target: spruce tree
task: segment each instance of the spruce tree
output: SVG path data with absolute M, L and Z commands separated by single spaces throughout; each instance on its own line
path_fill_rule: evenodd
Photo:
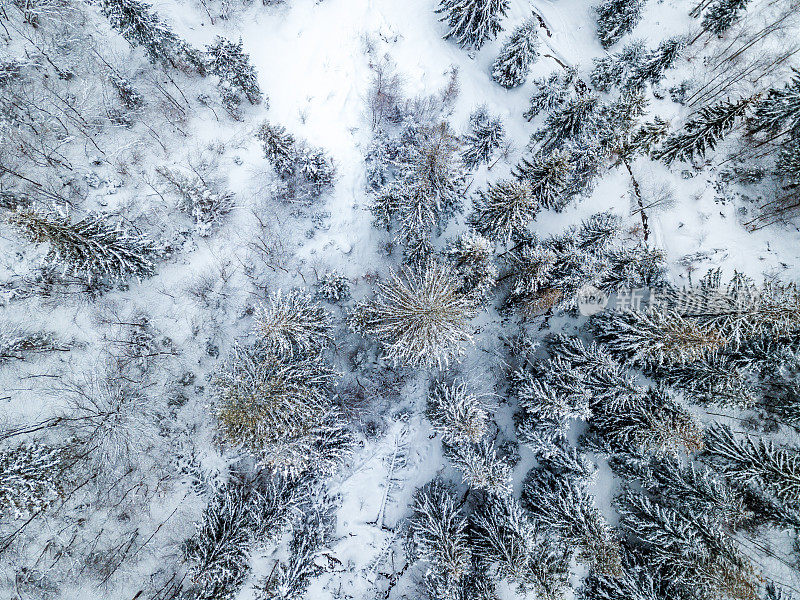
M 602 46 L 607 49 L 627 33 L 631 32 L 641 19 L 641 14 L 646 0 L 606 0 L 595 8 L 597 16 L 597 32 Z
M 480 232 L 497 240 L 502 243 L 506 243 L 516 235 L 524 233 L 529 225 L 540 209 L 540 200 L 534 194 L 531 185 L 524 179 L 520 181 L 508 180 L 490 184 L 486 191 L 479 191 L 474 203 L 474 212 L 470 218 L 472 225 Z
M 140 46 L 144 48 L 152 62 L 166 61 L 174 64 L 181 58 L 187 58 L 197 66 L 201 63 L 191 48 L 173 32 L 171 28 L 161 20 L 157 14 L 151 10 L 151 6 L 140 0 L 101 0 L 101 9 L 113 28 L 119 31 L 122 36 L 134 47 Z
M 467 232 L 462 234 L 455 240 L 449 243 L 445 251 L 445 255 L 452 265 L 455 272 L 460 276 L 462 283 L 459 291 L 464 294 L 475 298 L 478 303 L 485 298 L 496 283 L 498 271 L 494 261 L 494 245 L 489 239 L 475 232 Z
M 577 80 L 577 69 L 570 67 L 563 72 L 555 71 L 546 78 L 541 78 L 533 80 L 538 91 L 530 98 L 530 106 L 523 116 L 529 121 L 542 112 L 549 113 L 563 106 L 569 98 Z
M 703 16 L 701 25 L 704 31 L 708 31 L 717 35 L 721 35 L 731 27 L 739 18 L 749 2 L 749 0 L 714 0 L 707 9 Z
M 285 294 L 280 290 L 271 296 L 268 304 L 259 306 L 255 315 L 255 330 L 263 344 L 276 353 L 290 358 L 307 356 L 324 348 L 330 340 L 331 316 L 325 309 L 312 299 L 311 295 L 296 289 Z
M 556 150 L 548 154 L 536 154 L 531 159 L 523 158 L 521 163 L 515 169 L 514 174 L 516 178 L 529 184 L 532 196 L 536 199 L 538 205 L 546 209 L 561 210 L 567 203 L 565 191 L 568 179 L 572 170 L 568 153 Z
M 219 77 L 221 82 L 239 92 L 243 93 L 251 105 L 261 103 L 262 95 L 258 83 L 256 70 L 250 63 L 249 55 L 243 52 L 243 44 L 241 38 L 236 44 L 218 36 L 212 44 L 207 46 L 207 52 L 209 56 L 209 69 L 211 73 Z
M 676 160 L 688 160 L 697 156 L 704 157 L 707 152 L 713 150 L 721 139 L 734 128 L 736 121 L 744 117 L 753 99 L 748 97 L 735 101 L 724 101 L 715 105 L 702 108 L 688 120 L 681 131 L 672 134 L 666 138 L 660 147 L 653 151 L 652 155 L 655 159 L 670 164 Z
M 504 578 L 515 584 L 521 592 L 533 591 L 545 598 L 556 598 L 567 588 L 568 553 L 536 528 L 517 501 L 511 497 L 489 497 L 471 518 L 477 553 L 490 569 L 490 573 L 499 578 Z
M 454 467 L 461 471 L 464 483 L 472 489 L 485 490 L 496 496 L 506 496 L 512 493 L 511 467 L 502 457 L 498 456 L 496 449 L 486 439 L 476 443 L 459 444 L 453 447 L 447 448 L 446 455 Z
M 407 267 L 400 273 L 393 273 L 386 282 L 379 284 L 377 298 L 361 303 L 356 307 L 351 319 L 351 327 L 356 331 L 369 333 L 380 340 L 386 357 L 397 364 L 432 366 L 444 366 L 462 353 L 464 344 L 472 341 L 469 322 L 476 313 L 474 299 L 461 293 L 459 279 L 450 267 L 433 261 L 414 267 Z
M 790 132 L 795 136 L 800 135 L 800 71 L 793 69 L 795 76 L 781 88 L 771 88 L 765 97 L 756 102 L 752 116 L 748 121 L 748 129 L 754 134 L 764 132 L 772 136 Z
M 750 436 L 738 439 L 727 425 L 719 424 L 707 429 L 703 458 L 715 466 L 731 481 L 744 486 L 755 486 L 793 509 L 800 509 L 800 453 L 797 448 L 780 446 L 764 439 L 753 440 Z
M 452 489 L 439 480 L 434 480 L 415 493 L 410 522 L 411 539 L 414 555 L 428 565 L 429 570 L 426 574 L 426 583 L 439 599 L 456 600 L 458 591 L 471 571 L 472 554 L 467 535 L 467 520 L 460 510 Z
M 73 223 L 65 214 L 28 209 L 17 209 L 6 218 L 34 243 L 47 243 L 49 248 L 44 261 L 49 265 L 60 269 L 65 273 L 85 278 L 91 284 L 102 278 L 118 282 L 130 277 L 143 278 L 155 272 L 152 260 L 158 252 L 154 243 L 134 230 L 101 214 L 92 214 Z
M 172 185 L 181 196 L 181 200 L 178 205 L 181 210 L 194 218 L 196 231 L 199 235 L 204 237 L 211 234 L 215 225 L 234 208 L 234 196 L 230 193 L 222 193 L 212 190 L 200 177 L 187 175 L 179 170 L 166 167 L 157 167 L 156 172 Z
M 281 178 L 288 178 L 294 174 L 296 167 L 297 152 L 295 139 L 281 125 L 273 125 L 265 121 L 260 127 L 256 136 L 262 144 L 265 157 L 272 163 L 276 171 Z
M 550 113 L 542 130 L 537 133 L 543 151 L 548 152 L 560 148 L 569 140 L 577 140 L 584 132 L 591 131 L 597 125 L 599 104 L 598 97 L 594 94 L 588 93 L 577 97 L 568 99 L 560 106 Z
M 470 115 L 471 132 L 464 139 L 466 147 L 461 155 L 464 165 L 469 169 L 474 169 L 481 164 L 488 163 L 494 153 L 500 146 L 504 138 L 505 133 L 501 119 L 497 117 L 491 117 L 487 112 L 485 107 L 481 107 Z
M 533 469 L 528 476 L 522 494 L 522 504 L 530 513 L 535 523 L 547 532 L 556 535 L 570 548 L 578 548 L 578 559 L 603 573 L 618 574 L 621 570 L 621 559 L 619 543 L 608 524 L 594 504 L 583 483 L 578 480 L 559 477 L 544 470 Z
M 492 79 L 507 89 L 515 88 L 523 84 L 528 75 L 531 66 L 536 60 L 538 56 L 537 49 L 538 44 L 537 29 L 537 24 L 532 18 L 516 28 L 504 45 L 492 67 Z
M 437 13 L 444 13 L 440 20 L 448 23 L 449 31 L 444 38 L 449 39 L 454 39 L 461 47 L 478 49 L 487 41 L 494 38 L 501 30 L 500 20 L 508 8 L 508 0 L 441 0 Z

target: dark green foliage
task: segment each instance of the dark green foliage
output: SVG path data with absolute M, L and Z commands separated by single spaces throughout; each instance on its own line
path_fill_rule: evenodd
M 200 64 L 195 52 L 182 40 L 151 9 L 150 5 L 139 0 L 101 0 L 101 8 L 113 28 L 119 31 L 122 36 L 134 47 L 140 46 L 144 48 L 152 62 L 166 61 L 174 65 L 182 59 L 187 59 L 196 66 Z
M 792 509 L 800 508 L 800 454 L 796 448 L 779 446 L 770 441 L 763 439 L 755 440 L 748 436 L 737 438 L 729 427 L 720 424 L 708 429 L 705 438 L 704 459 L 715 466 L 731 481 L 744 486 L 753 486 L 772 496 Z
M 530 121 L 534 117 L 542 112 L 549 113 L 563 106 L 570 97 L 576 83 L 577 75 L 577 70 L 572 67 L 564 71 L 555 71 L 547 77 L 534 80 L 537 91 L 531 98 L 529 109 L 524 113 L 524 117 Z
M 63 214 L 26 209 L 19 209 L 8 215 L 8 221 L 17 228 L 34 243 L 46 243 L 50 247 L 45 259 L 48 264 L 61 269 L 65 273 L 83 277 L 91 284 L 101 278 L 118 282 L 130 277 L 142 278 L 151 275 L 154 271 L 153 258 L 158 254 L 155 244 L 129 226 L 110 220 L 106 215 L 94 214 L 74 222 Z
M 623 36 L 633 30 L 640 20 L 645 0 L 606 0 L 595 8 L 597 15 L 597 32 L 602 46 L 607 49 Z
M 185 559 L 190 563 L 193 580 L 198 589 L 198 598 L 212 600 L 223 600 L 235 596 L 249 572 L 249 553 L 253 543 L 266 541 L 280 533 L 286 525 L 300 498 L 300 489 L 279 479 L 263 483 L 234 479 L 215 493 L 204 512 L 202 521 L 198 523 L 195 535 L 184 543 Z
M 520 164 L 515 167 L 514 176 L 530 186 L 530 193 L 535 201 L 536 205 L 546 209 L 552 209 L 559 211 L 565 207 L 570 197 L 566 194 L 567 183 L 572 170 L 569 153 L 557 150 L 547 154 L 538 153 L 530 158 L 523 158 Z
M 800 132 L 800 71 L 794 69 L 795 76 L 781 88 L 772 88 L 763 99 L 756 102 L 752 115 L 748 120 L 748 128 L 753 134 L 763 132 L 773 136 L 784 132 Z
M 620 569 L 620 556 L 618 543 L 611 529 L 595 506 L 591 497 L 580 480 L 560 477 L 544 470 L 533 469 L 529 474 L 523 489 L 522 505 L 529 510 L 534 523 L 548 533 L 557 536 L 570 550 L 578 549 L 578 559 L 603 573 L 618 573 Z
M 250 63 L 249 55 L 243 52 L 243 46 L 241 38 L 236 44 L 221 37 L 217 37 L 213 44 L 207 46 L 207 52 L 209 56 L 209 71 L 220 78 L 220 84 L 236 92 L 244 94 L 250 104 L 257 104 L 261 102 L 262 95 L 258 84 L 256 71 Z
M 461 156 L 464 164 L 468 169 L 473 169 L 482 164 L 488 163 L 495 152 L 502 144 L 505 134 L 502 122 L 499 117 L 491 117 L 484 107 L 480 107 L 470 115 L 471 132 L 465 136 L 464 140 L 466 147 Z
M 737 101 L 724 101 L 713 106 L 708 106 L 701 109 L 687 121 L 682 130 L 668 136 L 661 146 L 652 153 L 653 158 L 670 164 L 676 160 L 688 160 L 697 156 L 704 157 L 707 152 L 713 150 L 721 139 L 733 128 L 736 122 L 745 116 L 751 102 L 753 98 L 744 98 Z
M 538 56 L 537 49 L 538 43 L 537 32 L 537 23 L 531 19 L 516 28 L 501 50 L 500 54 L 494 62 L 492 68 L 492 78 L 499 84 L 508 89 L 518 87 L 524 83 L 531 66 L 536 60 Z
M 447 39 L 453 39 L 461 46 L 465 48 L 473 47 L 478 49 L 487 41 L 494 38 L 501 30 L 500 20 L 508 8 L 508 0 L 441 0 L 437 13 L 444 13 L 440 20 L 447 22 L 449 30 L 445 37 Z
M 703 15 L 702 28 L 707 31 L 720 35 L 730 28 L 739 18 L 750 0 L 714 0 Z
M 471 518 L 476 551 L 481 560 L 486 562 L 490 572 L 499 578 L 505 578 L 517 586 L 520 591 L 532 590 L 547 598 L 557 597 L 566 588 L 568 569 L 568 552 L 538 531 L 515 499 L 490 497 Z

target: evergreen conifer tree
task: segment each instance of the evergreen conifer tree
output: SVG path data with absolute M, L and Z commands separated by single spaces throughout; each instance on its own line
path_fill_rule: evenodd
M 415 494 L 410 521 L 410 528 L 414 553 L 420 559 L 427 563 L 429 571 L 426 575 L 426 583 L 436 597 L 445 600 L 457 600 L 463 582 L 471 572 L 472 554 L 467 535 L 467 520 L 457 506 L 457 500 L 449 487 L 439 480 L 435 480 L 419 490 Z
M 483 300 L 495 284 L 498 272 L 493 260 L 494 246 L 490 240 L 475 232 L 468 232 L 461 235 L 455 240 L 448 244 L 444 255 L 449 259 L 455 272 L 460 275 L 462 282 L 460 290 L 461 293 L 475 297 L 477 301 Z
M 461 353 L 464 344 L 471 341 L 472 337 L 468 323 L 476 313 L 474 299 L 461 293 L 459 279 L 450 267 L 433 261 L 414 267 L 407 267 L 400 273 L 393 273 L 387 282 L 379 284 L 377 299 L 360 303 L 351 318 L 351 327 L 356 331 L 366 332 L 377 337 L 382 343 L 386 357 L 396 363 L 431 366 L 444 366 Z
M 194 51 L 182 40 L 152 10 L 150 5 L 140 0 L 101 0 L 100 5 L 102 11 L 114 29 L 118 30 L 123 37 L 134 47 L 141 46 L 146 50 L 151 62 L 168 61 L 174 65 L 181 58 L 188 58 L 196 67 L 202 64 Z
M 597 15 L 597 31 L 602 47 L 607 49 L 623 36 L 633 30 L 640 20 L 645 0 L 606 0 L 595 8 Z
M 8 221 L 34 243 L 47 243 L 50 247 L 45 259 L 47 264 L 62 269 L 64 273 L 85 277 L 89 284 L 104 278 L 117 282 L 130 277 L 142 278 L 154 273 L 154 264 L 151 259 L 158 253 L 154 243 L 131 228 L 125 227 L 119 222 L 114 222 L 104 215 L 94 214 L 73 222 L 64 214 L 28 209 L 19 209 L 8 215 Z
M 518 502 L 511 497 L 490 497 L 471 518 L 477 554 L 488 564 L 491 574 L 499 578 L 504 578 L 517 585 L 523 593 L 531 589 L 545 598 L 556 598 L 567 587 L 568 553 L 537 530 Z
M 486 439 L 476 443 L 460 444 L 447 449 L 446 455 L 454 466 L 462 473 L 463 482 L 471 488 L 478 490 L 485 490 L 496 496 L 506 496 L 512 492 L 511 467 L 502 457 L 498 456 L 496 449 Z
M 514 175 L 520 180 L 527 182 L 530 187 L 532 195 L 536 200 L 538 205 L 546 209 L 560 210 L 566 205 L 565 190 L 572 169 L 569 154 L 563 151 L 556 150 L 548 154 L 538 154 L 529 159 L 523 158 L 521 163 L 515 168 Z
M 435 431 L 442 436 L 444 444 L 455 445 L 469 443 L 478 443 L 487 431 L 489 417 L 486 409 L 476 396 L 468 392 L 465 382 L 454 383 L 450 385 L 442 383 L 437 385 L 428 396 L 427 415 Z
M 795 76 L 781 88 L 771 88 L 766 96 L 756 102 L 752 116 L 748 121 L 749 130 L 753 133 L 764 132 L 772 136 L 790 132 L 796 136 L 800 131 L 800 71 L 794 69 Z
M 706 10 L 704 14 L 701 26 L 703 30 L 708 31 L 717 35 L 721 35 L 731 27 L 739 18 L 749 2 L 749 0 L 714 0 Z
M 221 82 L 235 90 L 244 94 L 250 104 L 257 104 L 261 102 L 262 96 L 257 79 L 257 74 L 254 68 L 250 63 L 249 55 L 243 52 L 243 45 L 241 39 L 236 44 L 221 37 L 217 37 L 213 44 L 207 46 L 207 52 L 209 56 L 209 69 L 211 73 L 219 77 Z
M 473 169 L 481 164 L 488 163 L 495 151 L 500 147 L 505 135 L 503 124 L 500 118 L 491 117 L 487 112 L 485 107 L 481 107 L 470 115 L 471 132 L 465 138 L 466 147 L 461 156 L 464 164 L 468 169 Z
M 487 41 L 494 38 L 501 30 L 500 20 L 508 8 L 508 0 L 441 0 L 437 13 L 444 13 L 440 20 L 447 22 L 449 31 L 445 37 L 447 39 L 453 39 L 461 46 L 465 48 L 473 47 L 478 49 Z
M 306 356 L 322 349 L 330 340 L 331 316 L 325 309 L 312 299 L 311 295 L 296 289 L 285 294 L 279 291 L 272 295 L 267 305 L 260 305 L 255 316 L 255 329 L 264 345 L 276 353 L 290 358 Z
M 529 225 L 540 209 L 540 200 L 534 195 L 532 187 L 525 178 L 520 180 L 508 180 L 490 184 L 486 191 L 479 191 L 474 204 L 474 212 L 470 217 L 472 225 L 480 232 L 497 240 L 502 243 L 506 243 L 516 235 L 524 233 Z
M 516 28 L 504 45 L 499 55 L 492 66 L 492 78 L 499 84 L 508 89 L 518 87 L 524 83 L 532 64 L 536 61 L 538 41 L 537 32 L 537 24 L 532 18 Z
M 260 127 L 256 137 L 261 141 L 265 156 L 273 165 L 276 171 L 280 177 L 287 178 L 294 174 L 296 166 L 297 151 L 295 139 L 280 125 L 273 125 L 265 121 Z
M 713 150 L 717 144 L 734 126 L 736 121 L 744 117 L 753 98 L 745 98 L 735 101 L 724 101 L 715 105 L 702 108 L 688 120 L 681 131 L 672 134 L 667 137 L 659 148 L 653 151 L 652 156 L 656 159 L 670 164 L 676 160 L 687 160 L 698 156 L 703 157 L 709 151 Z

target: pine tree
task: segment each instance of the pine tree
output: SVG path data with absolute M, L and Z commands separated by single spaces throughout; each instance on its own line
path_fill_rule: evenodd
M 444 39 L 455 39 L 460 46 L 466 48 L 473 47 L 478 50 L 487 41 L 494 38 L 501 30 L 500 20 L 505 14 L 508 7 L 508 0 L 441 0 L 437 13 L 444 13 L 440 20 L 448 23 L 449 31 Z
M 349 436 L 332 409 L 331 396 L 334 374 L 319 356 L 289 358 L 267 347 L 257 345 L 250 347 L 236 345 L 230 357 L 217 373 L 213 382 L 216 395 L 216 416 L 219 428 L 228 444 L 242 447 L 271 469 L 289 476 L 296 476 L 313 467 L 319 471 L 329 470 L 347 447 Z
M 209 56 L 209 69 L 212 74 L 218 76 L 223 84 L 245 95 L 250 104 L 257 104 L 261 102 L 262 96 L 257 79 L 257 74 L 254 68 L 250 63 L 249 55 L 243 52 L 243 44 L 241 38 L 236 44 L 218 36 L 212 44 L 207 46 L 207 52 Z
M 291 176 L 295 173 L 296 166 L 297 152 L 295 139 L 280 125 L 273 125 L 265 121 L 260 127 L 256 136 L 261 142 L 265 156 L 273 165 L 276 171 L 281 178 L 285 179 Z
M 492 65 L 492 79 L 507 89 L 515 88 L 523 84 L 528 75 L 531 66 L 536 60 L 538 56 L 537 49 L 538 44 L 537 29 L 537 24 L 532 18 L 517 27 L 504 45 L 499 55 Z
M 467 537 L 467 520 L 458 508 L 456 499 L 451 489 L 439 480 L 435 480 L 416 492 L 414 499 L 410 521 L 410 530 L 414 553 L 417 557 L 428 564 L 429 571 L 426 575 L 428 586 L 443 600 L 457 600 L 457 595 L 462 583 L 468 576 L 471 570 L 472 553 Z
M 757 399 L 755 387 L 745 369 L 727 356 L 704 357 L 694 362 L 672 366 L 661 375 L 666 383 L 682 391 L 696 402 L 703 404 L 716 404 L 729 407 L 746 408 L 753 406 Z
M 483 440 L 477 443 L 463 443 L 447 449 L 446 455 L 450 461 L 462 474 L 463 482 L 472 489 L 485 490 L 497 496 L 506 496 L 512 492 L 511 467 L 503 458 L 498 456 L 497 451 L 490 442 Z
M 307 293 L 301 290 L 295 289 L 285 294 L 280 290 L 271 296 L 267 305 L 260 305 L 255 314 L 255 329 L 264 345 L 277 354 L 290 358 L 300 357 L 315 353 L 325 347 L 330 340 L 331 315 Z
M 459 292 L 475 297 L 477 302 L 481 301 L 490 291 L 495 284 L 498 272 L 493 260 L 494 246 L 490 240 L 475 232 L 467 232 L 462 234 L 455 240 L 449 243 L 444 253 L 463 282 Z
M 428 396 L 427 415 L 433 427 L 434 431 L 442 436 L 442 441 L 446 444 L 453 445 L 479 442 L 487 430 L 489 417 L 486 409 L 476 396 L 468 392 L 465 382 L 449 384 L 439 383 Z
M 744 98 L 734 102 L 727 100 L 713 106 L 707 106 L 701 109 L 687 121 L 682 131 L 669 135 L 661 146 L 652 153 L 655 159 L 670 164 L 676 160 L 688 160 L 697 156 L 704 157 L 707 152 L 713 150 L 721 139 L 734 127 L 736 121 L 744 117 L 753 98 Z
M 60 268 L 66 273 L 83 277 L 91 284 L 100 278 L 118 282 L 130 277 L 142 278 L 154 273 L 154 264 L 151 259 L 158 253 L 154 243 L 131 228 L 123 226 L 121 222 L 112 222 L 106 215 L 94 214 L 73 222 L 64 214 L 28 209 L 18 209 L 8 215 L 8 221 L 34 243 L 48 243 L 49 249 L 44 259 L 47 265 Z
M 161 20 L 156 13 L 152 11 L 150 5 L 140 0 L 101 0 L 101 9 L 103 13 L 109 20 L 112 27 L 117 30 L 133 47 L 142 46 L 147 52 L 151 62 L 167 61 L 174 65 L 176 61 L 182 58 L 187 58 L 197 66 L 201 65 L 193 50 L 172 31 L 170 27 Z
M 534 195 L 532 187 L 527 180 L 523 179 L 518 181 L 508 180 L 490 184 L 485 192 L 480 190 L 474 203 L 474 212 L 470 218 L 471 224 L 480 232 L 497 240 L 502 243 L 507 243 L 516 235 L 524 233 L 540 209 L 540 200 Z
M 471 132 L 465 138 L 466 149 L 461 154 L 464 165 L 469 169 L 474 169 L 481 164 L 488 163 L 494 153 L 502 144 L 505 134 L 502 122 L 499 117 L 490 117 L 484 105 L 470 115 Z
M 744 486 L 754 486 L 773 496 L 781 502 L 794 509 L 800 508 L 800 455 L 797 448 L 778 446 L 763 438 L 755 441 L 748 436 L 738 440 L 727 425 L 717 424 L 706 431 L 703 458 L 715 466 L 731 481 Z
M 704 31 L 708 31 L 717 35 L 721 35 L 733 25 L 740 17 L 740 13 L 744 11 L 750 0 L 714 0 L 710 5 L 704 14 L 701 26 Z
M 566 204 L 568 199 L 565 193 L 566 185 L 572 169 L 568 153 L 557 150 L 545 155 L 540 153 L 529 159 L 523 158 L 521 164 L 516 167 L 514 173 L 515 177 L 526 182 L 530 185 L 531 192 L 538 205 L 546 209 L 561 210 Z
M 641 19 L 642 10 L 645 4 L 645 0 L 606 0 L 594 9 L 597 14 L 597 32 L 602 46 L 607 49 L 627 33 L 631 32 Z
M 431 261 L 414 268 L 407 267 L 400 273 L 393 273 L 387 281 L 379 284 L 377 298 L 358 304 L 351 319 L 351 329 L 366 332 L 378 338 L 384 349 L 385 356 L 397 364 L 433 366 L 443 366 L 462 353 L 464 344 L 472 341 L 469 322 L 476 313 L 473 299 L 459 292 L 460 282 L 450 267 Z
M 0 515 L 10 514 L 13 519 L 20 519 L 39 514 L 62 495 L 66 479 L 66 472 L 70 465 L 67 452 L 63 449 L 44 445 L 38 442 L 30 442 L 16 447 L 0 450 Z
M 567 553 L 540 532 L 529 519 L 518 502 L 511 497 L 490 497 L 471 518 L 477 553 L 490 568 L 490 572 L 494 577 L 507 579 L 518 586 L 523 593 L 530 589 L 545 598 L 557 598 L 567 588 L 568 563 Z

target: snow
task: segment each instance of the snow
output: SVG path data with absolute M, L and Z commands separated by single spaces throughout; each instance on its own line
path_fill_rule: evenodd
M 226 470 L 210 420 L 207 380 L 216 363 L 206 350 L 214 345 L 224 357 L 235 339 L 249 335 L 252 324 L 248 311 L 271 290 L 313 284 L 315 275 L 334 269 L 356 282 L 355 295 L 367 294 L 366 277 L 376 272 L 384 277 L 398 262 L 381 249 L 392 236 L 373 227 L 365 181 L 364 154 L 372 136 L 365 103 L 371 80 L 370 59 L 389 55 L 402 75 L 406 96 L 435 94 L 447 84 L 451 67 L 458 68 L 460 92 L 449 121 L 459 133 L 467 130 L 469 114 L 481 103 L 501 118 L 514 148 L 509 160 L 477 170 L 471 191 L 504 177 L 523 154 L 534 126 L 522 117 L 533 89 L 532 80 L 561 67 L 555 59 L 541 56 L 524 86 L 508 91 L 491 82 L 490 66 L 510 32 L 536 10 L 553 35 L 540 28 L 540 53 L 586 69 L 603 53 L 595 34 L 590 4 L 584 0 L 512 0 L 501 35 L 474 54 L 442 39 L 446 27 L 434 16 L 435 0 L 295 0 L 267 7 L 258 2 L 234 11 L 229 20 L 211 19 L 200 3 L 157 2 L 154 7 L 196 48 L 212 42 L 216 35 L 242 39 L 269 101 L 245 109 L 243 123 L 197 115 L 188 123 L 189 139 L 158 152 L 161 163 L 178 162 L 213 143 L 225 146 L 218 163 L 238 206 L 214 236 L 194 239 L 159 268 L 156 276 L 108 296 L 94 305 L 33 299 L 7 313 L 53 332 L 80 351 L 0 368 L 1 424 L 45 422 L 67 406 L 44 380 L 64 373 L 87 374 L 104 362 L 103 350 L 127 334 L 124 325 L 142 311 L 155 331 L 182 349 L 178 366 L 197 375 L 186 391 L 191 400 L 177 410 L 205 468 Z M 457 479 L 422 413 L 428 388 L 437 374 L 402 372 L 399 395 L 373 399 L 370 417 L 380 423 L 381 436 L 362 436 L 361 445 L 328 486 L 341 497 L 333 552 L 344 568 L 315 579 L 306 598 L 366 598 L 384 584 L 376 572 L 400 571 L 403 560 L 403 523 L 413 491 L 440 472 Z M 719 201 L 711 184 L 721 166 L 696 172 L 688 164 L 670 169 L 652 161 L 638 160 L 632 170 L 647 194 L 669 189 L 674 202 L 649 213 L 653 245 L 664 249 L 674 281 L 689 284 L 711 267 L 721 266 L 727 275 L 737 270 L 756 278 L 800 279 L 800 248 L 797 225 L 788 223 L 748 232 L 740 200 Z M 308 207 L 277 206 L 265 181 L 269 170 L 253 132 L 264 119 L 284 126 L 291 134 L 332 155 L 337 171 L 335 188 L 321 204 Z M 181 484 L 165 490 L 140 513 L 142 536 L 154 536 L 138 565 L 117 578 L 114 598 L 134 598 L 142 579 L 168 559 L 178 561 L 180 542 L 190 534 L 204 502 Z M 494 406 L 500 431 L 513 438 L 512 407 L 496 398 L 495 381 L 503 371 L 500 317 L 493 311 L 476 318 L 476 344 L 456 370 Z M 560 213 L 546 212 L 537 216 L 532 230 L 540 234 L 560 232 L 590 215 L 607 209 L 622 216 L 628 228 L 637 225 L 638 215 L 632 215 L 628 173 L 622 168 L 605 175 L 589 196 Z M 637 37 L 653 48 L 660 40 L 696 27 L 685 1 L 650 1 L 640 25 L 623 42 Z M 136 189 L 100 189 L 91 200 L 116 207 L 138 196 L 140 212 L 153 222 L 163 222 L 169 211 L 142 179 Z M 256 598 L 251 585 L 269 573 L 281 551 L 269 548 L 253 557 L 252 572 L 238 600 Z M 602 465 L 591 489 L 606 517 L 614 516 L 609 502 L 616 484 L 608 468 Z M 258 244 L 277 244 L 270 279 L 249 273 Z M 524 447 L 513 475 L 516 494 L 534 458 Z M 659 113 L 677 123 L 688 114 L 667 100 L 653 103 Z M 167 395 L 176 393 L 166 381 L 181 376 L 174 363 L 154 377 Z M 3 258 L 3 276 L 34 261 L 35 253 L 29 250 L 22 260 Z M 392 593 L 392 599 L 414 593 L 412 568 Z M 407 447 L 407 457 L 393 475 L 390 470 L 398 439 Z M 463 230 L 469 200 L 464 210 L 437 244 Z M 310 215 L 324 211 L 321 228 L 291 214 L 297 208 Z M 88 592 L 79 581 L 61 597 L 83 599 Z M 672 82 L 691 77 L 694 67 L 690 64 L 669 75 Z M 12 234 L 3 228 L 2 248 L 14 242 Z M 503 585 L 502 598 L 519 597 L 514 590 Z M 700 254 L 688 267 L 685 258 Z

